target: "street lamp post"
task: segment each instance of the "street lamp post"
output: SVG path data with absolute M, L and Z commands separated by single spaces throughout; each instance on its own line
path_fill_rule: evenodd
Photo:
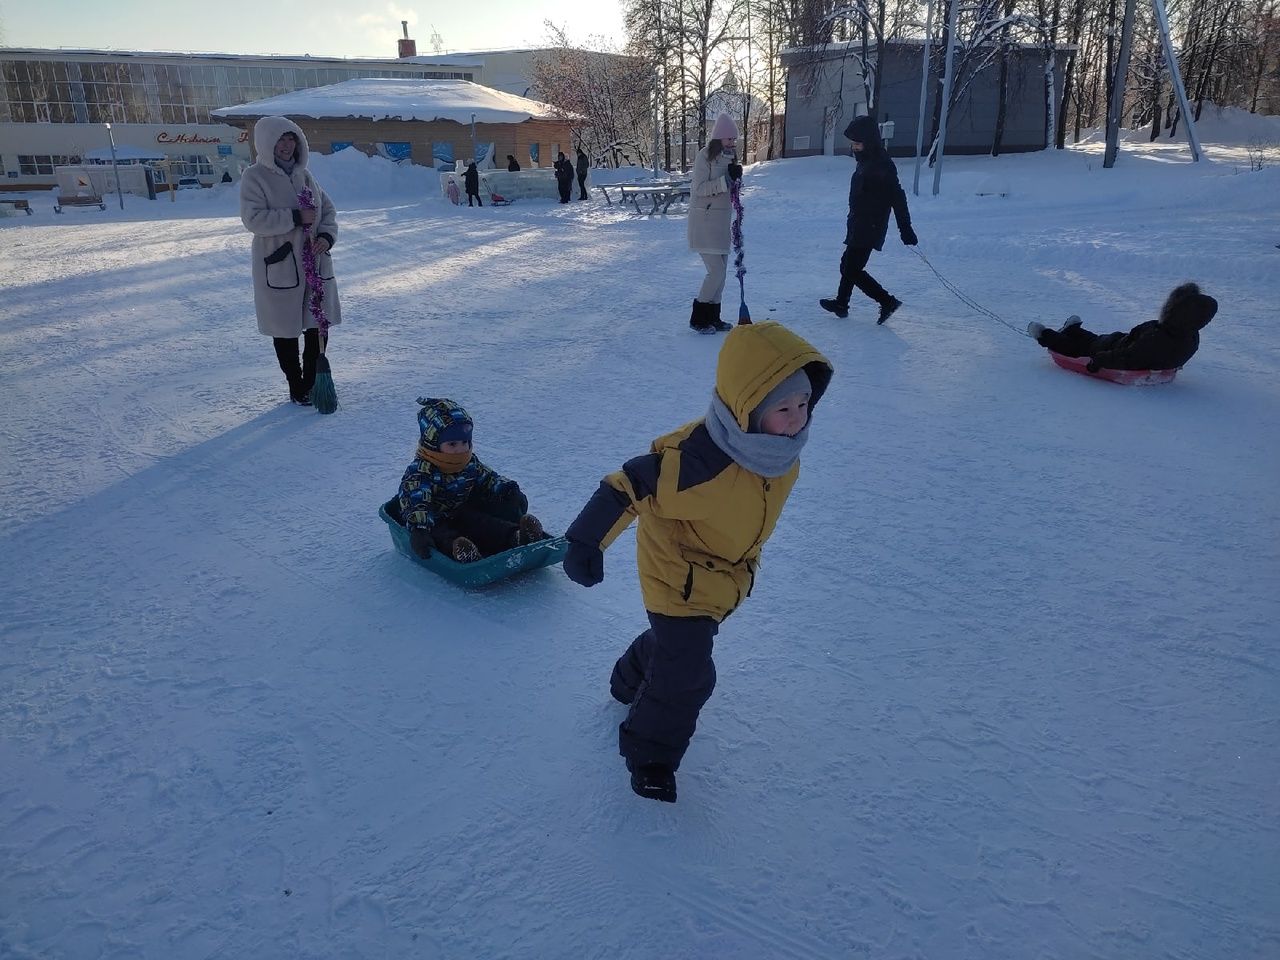
M 124 210 L 122 191 L 119 178 L 118 165 L 111 122 L 105 124 L 108 134 L 112 158 L 113 174 L 115 179 L 120 209 Z

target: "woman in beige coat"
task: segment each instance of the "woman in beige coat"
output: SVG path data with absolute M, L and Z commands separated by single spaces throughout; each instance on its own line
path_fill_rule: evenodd
M 706 276 L 692 306 L 690 327 L 700 333 L 710 334 L 729 330 L 732 326 L 720 319 L 721 299 L 725 283 L 730 249 L 731 207 L 730 188 L 733 181 L 741 178 L 743 168 L 736 161 L 736 143 L 738 132 L 732 117 L 727 113 L 721 113 L 716 120 L 707 146 L 697 154 L 693 165 L 688 220 L 688 243 L 691 250 L 700 254 L 706 267 Z
M 323 284 L 322 306 L 330 326 L 340 324 L 341 314 L 331 254 L 337 231 L 335 207 L 307 169 L 309 151 L 306 137 L 297 125 L 283 117 L 264 117 L 254 127 L 255 162 L 242 176 L 240 193 L 241 219 L 252 235 L 252 270 L 255 308 L 260 333 L 273 338 L 279 364 L 288 382 L 291 401 L 309 406 L 321 344 L 319 327 L 309 308 L 310 294 L 303 268 L 303 244 L 310 240 L 316 255 L 316 265 Z M 316 210 L 302 210 L 299 195 L 304 188 L 310 188 Z M 298 337 L 305 338 L 300 365 Z

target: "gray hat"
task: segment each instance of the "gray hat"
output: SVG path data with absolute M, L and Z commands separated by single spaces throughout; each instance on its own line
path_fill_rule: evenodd
M 812 395 L 812 385 L 804 369 L 797 370 L 773 388 L 759 405 L 753 409 L 748 418 L 748 432 L 754 433 L 759 432 L 761 420 L 771 407 L 786 398 L 796 394 L 803 393 Z

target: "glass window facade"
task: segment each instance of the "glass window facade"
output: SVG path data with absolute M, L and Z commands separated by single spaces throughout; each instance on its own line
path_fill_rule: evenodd
M 6 58 L 0 55 L 0 121 L 35 123 L 143 123 L 168 125 L 221 122 L 210 116 L 211 110 L 356 78 L 378 77 L 473 80 L 472 72 L 437 70 L 374 69 L 355 66 L 269 66 L 234 62 L 201 63 L 197 61 L 174 63 L 92 60 L 72 61 Z
M 56 155 L 18 155 L 19 173 L 24 176 L 53 176 L 54 166 L 63 166 L 80 163 L 79 156 Z

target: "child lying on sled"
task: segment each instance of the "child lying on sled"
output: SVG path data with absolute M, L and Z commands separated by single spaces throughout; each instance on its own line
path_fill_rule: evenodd
M 1157 319 L 1139 324 L 1127 333 L 1096 334 L 1084 328 L 1079 316 L 1072 316 L 1056 331 L 1034 321 L 1028 325 L 1028 332 L 1039 344 L 1060 355 L 1076 358 L 1090 358 L 1086 368 L 1091 374 L 1103 369 L 1118 370 L 1165 370 L 1181 368 L 1196 352 L 1199 345 L 1199 331 L 1209 323 L 1219 307 L 1215 299 L 1202 293 L 1196 283 L 1186 283 L 1175 288 L 1168 296 Z
M 402 520 L 409 530 L 411 547 L 418 556 L 426 558 L 434 548 L 458 562 L 467 563 L 548 537 L 537 518 L 527 512 L 528 502 L 517 483 L 494 472 L 472 453 L 473 422 L 463 407 L 447 399 L 419 398 L 420 441 L 416 454 L 401 480 L 398 501 Z

